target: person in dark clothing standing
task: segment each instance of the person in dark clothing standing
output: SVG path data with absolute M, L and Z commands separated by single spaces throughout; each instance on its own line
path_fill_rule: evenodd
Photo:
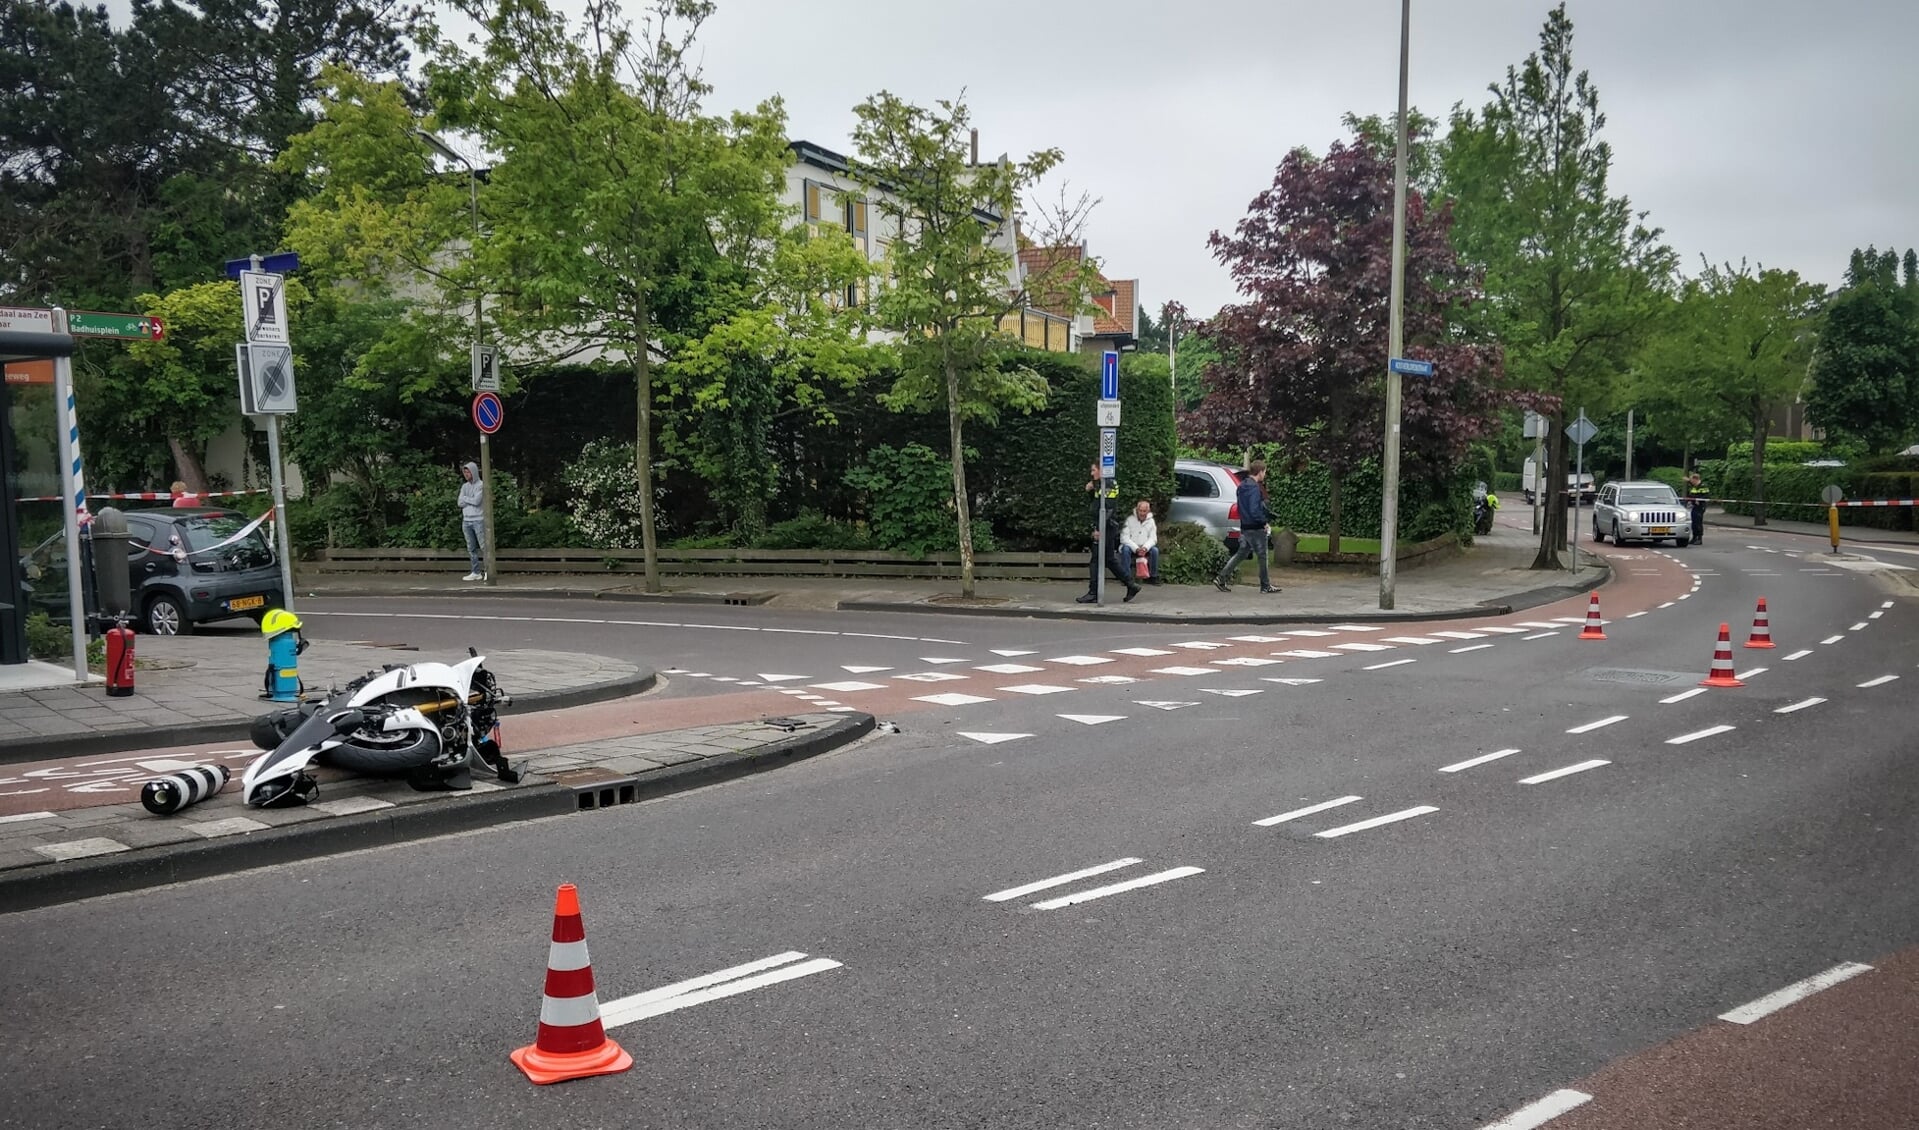
M 1688 477 L 1685 493 L 1690 510 L 1692 537 L 1690 541 L 1694 544 L 1702 544 L 1705 512 L 1711 492 L 1702 481 L 1698 470 L 1693 470 Z
M 1077 604 L 1098 604 L 1098 586 L 1102 562 L 1126 588 L 1125 602 L 1129 602 L 1140 593 L 1140 585 L 1122 566 L 1118 550 L 1120 519 L 1116 513 L 1117 485 L 1105 486 L 1100 463 L 1096 461 L 1090 465 L 1090 476 L 1085 488 L 1090 498 L 1088 525 L 1093 535 L 1089 567 L 1089 588 L 1086 594 L 1076 600 Z M 1101 506 L 1102 492 L 1105 497 L 1105 529 L 1101 529 Z
M 1261 593 L 1276 593 L 1281 590 L 1270 582 L 1268 559 L 1268 527 L 1270 519 L 1263 485 L 1266 475 L 1266 467 L 1263 461 L 1253 460 L 1238 485 L 1236 499 L 1239 512 L 1241 532 L 1238 548 L 1213 583 L 1220 592 L 1230 592 L 1230 581 L 1239 565 L 1249 557 L 1257 557 Z

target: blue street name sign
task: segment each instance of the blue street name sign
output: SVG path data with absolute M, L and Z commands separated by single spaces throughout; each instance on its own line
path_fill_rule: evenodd
M 1392 358 L 1389 363 L 1389 367 L 1392 372 L 1405 376 L 1432 377 L 1435 373 L 1434 363 L 1430 361 L 1400 358 Z
M 284 274 L 290 273 L 298 268 L 300 260 L 297 253 L 287 252 L 273 254 L 262 258 L 259 270 L 271 273 Z M 253 270 L 252 259 L 249 257 L 225 262 L 225 274 L 230 278 L 239 279 L 243 272 Z
M 1100 398 L 1104 400 L 1116 400 L 1120 399 L 1119 388 L 1119 354 L 1115 351 L 1104 351 L 1103 358 Z

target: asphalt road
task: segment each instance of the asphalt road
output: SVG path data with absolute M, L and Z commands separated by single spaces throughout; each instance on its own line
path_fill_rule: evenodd
M 1574 603 L 1478 622 L 1314 636 L 1232 629 L 711 610 L 698 617 L 489 600 L 475 622 L 473 605 L 302 609 L 318 635 L 456 646 L 482 627 L 505 644 L 591 649 L 679 670 L 667 694 L 776 705 L 791 690 L 898 719 L 901 731 L 789 769 L 662 801 L 2 917 L 0 1126 L 1476 1127 L 1840 961 L 1870 962 L 1919 942 L 1919 769 L 1911 756 L 1919 603 L 1815 557 L 1803 539 L 1717 532 L 1700 548 L 1622 554 L 1604 642 L 1577 640 Z M 536 1089 L 505 1058 L 534 1035 L 555 884 L 579 883 L 600 998 L 612 1020 L 635 1014 L 614 1000 L 764 959 L 788 978 L 620 1024 L 611 1033 L 637 1060 L 629 1074 Z M 1693 694 L 1724 620 L 1747 686 Z M 1768 597 L 1775 650 L 1741 648 L 1760 595 Z M 1153 880 L 1101 898 L 1071 899 L 1128 880 Z M 1101 867 L 1100 873 L 1012 895 L 1047 879 Z

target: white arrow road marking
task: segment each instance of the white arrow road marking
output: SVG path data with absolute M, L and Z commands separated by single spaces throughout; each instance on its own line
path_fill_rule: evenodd
M 1072 714 L 1058 714 L 1057 717 L 1089 726 L 1124 720 L 1125 716 L 1107 715 Z
M 1516 754 L 1522 751 L 1516 748 L 1510 748 L 1485 754 L 1441 768 L 1439 772 L 1454 773 Z
M 840 962 L 822 958 L 803 960 L 808 955 L 795 951 L 789 952 L 609 1002 L 601 1008 L 601 1026 L 608 1029 L 760 988 L 841 967 Z
M 1818 697 L 1812 697 L 1801 701 L 1774 709 L 1775 714 L 1787 714 L 1826 702 L 1826 698 Z
M 1764 997 L 1720 1015 L 1719 1019 L 1738 1024 L 1750 1024 L 1778 1010 L 1857 975 L 1872 970 L 1871 966 L 1858 963 L 1846 962 L 1824 972 L 1788 986 Z
M 1316 833 L 1317 838 L 1334 838 L 1413 818 L 1438 811 L 1437 806 L 1418 806 L 1401 811 Z
M 1324 802 L 1255 821 L 1253 826 L 1268 827 L 1362 800 L 1362 796 L 1351 795 Z
M 1138 864 L 1143 861 L 1136 857 L 1127 857 L 1069 873 L 1040 880 L 983 896 L 983 901 L 1007 902 L 1025 895 Z
M 993 745 L 1032 737 L 1033 734 L 988 732 L 957 732 L 959 736 L 984 744 Z
M 923 696 L 914 696 L 914 701 L 921 701 L 944 706 L 957 706 L 974 704 L 993 701 L 992 698 L 960 693 L 941 693 Z
M 1518 783 L 1528 785 L 1537 784 L 1611 764 L 1609 760 L 1593 759 L 1521 779 Z
M 1104 887 L 1097 888 L 1031 904 L 1035 909 L 1048 910 L 1061 908 L 1079 903 L 1177 879 L 1203 873 L 1204 868 L 1185 866 L 1163 871 Z

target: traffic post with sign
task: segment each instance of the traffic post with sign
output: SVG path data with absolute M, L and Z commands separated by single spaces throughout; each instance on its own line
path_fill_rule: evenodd
M 494 491 L 492 478 L 489 437 L 498 431 L 503 421 L 503 406 L 498 394 L 501 378 L 497 346 L 476 342 L 471 347 L 471 382 L 476 394 L 472 403 L 471 414 L 479 434 L 481 478 L 484 487 L 482 495 L 483 519 L 483 558 L 486 585 L 497 584 L 494 521 Z
M 1575 474 L 1570 484 L 1572 512 L 1568 526 L 1568 543 L 1572 556 L 1572 573 L 1576 577 L 1579 570 L 1579 552 L 1577 538 L 1580 509 L 1579 505 L 1583 479 L 1583 447 L 1596 436 L 1598 429 L 1587 417 L 1582 407 L 1577 419 L 1566 427 L 1565 434 L 1575 445 L 1577 450 Z M 1544 491 L 1536 489 L 1536 495 Z
M 1095 594 L 1097 603 L 1103 604 L 1106 590 L 1107 564 L 1117 555 L 1117 546 L 1110 542 L 1109 501 L 1116 478 L 1117 432 L 1120 416 L 1119 375 L 1119 353 L 1108 349 L 1102 356 L 1100 399 L 1096 409 L 1096 420 L 1100 430 L 1099 463 L 1101 474 L 1098 491 L 1098 529 L 1096 581 Z
M 1828 484 L 1822 491 L 1822 499 L 1828 506 L 1829 539 L 1832 547 L 1831 552 L 1834 556 L 1839 553 L 1841 540 L 1838 504 L 1844 498 L 1844 491 L 1836 484 Z
M 298 410 L 283 272 L 299 266 L 296 254 L 276 255 L 270 264 L 258 256 L 228 263 L 228 274 L 239 277 L 245 341 L 236 348 L 242 412 L 266 421 L 275 531 L 281 570 L 283 609 L 294 610 L 295 596 L 287 522 L 278 417 Z

